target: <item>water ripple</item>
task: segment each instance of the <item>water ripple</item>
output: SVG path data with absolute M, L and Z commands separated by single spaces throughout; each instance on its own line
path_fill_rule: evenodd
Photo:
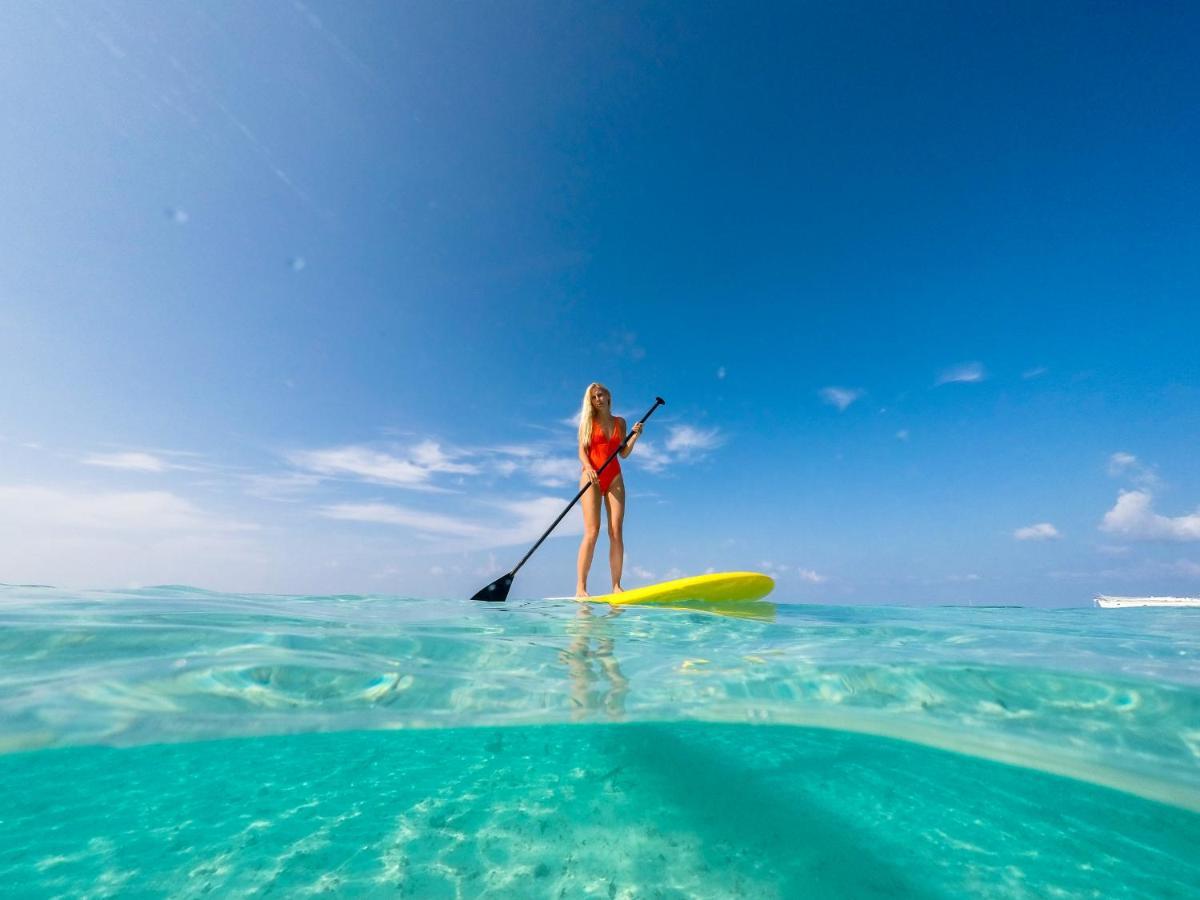
M 1189 610 L 874 609 L 780 605 L 774 620 L 733 618 L 696 611 L 595 607 L 548 601 L 518 601 L 499 607 L 462 601 L 361 597 L 292 597 L 227 595 L 174 586 L 121 592 L 69 592 L 47 588 L 0 587 L 0 751 L 93 744 L 117 746 L 284 733 L 606 721 L 679 722 L 688 720 L 803 725 L 887 736 L 1088 780 L 1191 809 L 1200 809 L 1200 616 Z

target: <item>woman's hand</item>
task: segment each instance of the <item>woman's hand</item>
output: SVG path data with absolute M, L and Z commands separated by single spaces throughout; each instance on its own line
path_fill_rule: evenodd
M 631 453 L 642 430 L 642 422 L 637 422 L 632 428 L 631 433 L 620 452 L 621 458 L 627 458 Z
M 584 473 L 593 485 L 599 487 L 599 477 L 595 469 L 590 466 L 585 466 L 583 469 Z

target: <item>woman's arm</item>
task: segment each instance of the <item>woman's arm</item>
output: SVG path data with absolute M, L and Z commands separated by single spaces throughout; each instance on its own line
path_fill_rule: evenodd
M 621 451 L 621 457 L 626 458 L 630 455 L 639 437 L 642 430 L 642 424 L 640 422 L 634 424 L 632 436 L 629 441 Z M 625 434 L 626 424 L 624 419 L 618 419 L 620 426 L 620 430 L 623 440 L 623 435 Z
M 582 467 L 583 472 L 593 484 L 599 485 L 599 477 L 592 465 L 585 447 L 581 445 L 578 454 Z

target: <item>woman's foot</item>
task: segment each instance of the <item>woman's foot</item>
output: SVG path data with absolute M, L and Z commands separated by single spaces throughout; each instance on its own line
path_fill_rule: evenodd
M 590 596 L 585 586 L 579 584 L 576 589 L 575 598 L 586 598 Z
M 619 593 L 623 592 L 623 588 L 618 582 L 613 585 L 612 593 Z

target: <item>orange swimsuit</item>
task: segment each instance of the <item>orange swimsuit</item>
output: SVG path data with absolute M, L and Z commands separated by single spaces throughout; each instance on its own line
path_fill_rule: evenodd
M 605 435 L 599 423 L 594 423 L 590 442 L 588 446 L 588 457 L 593 469 L 598 471 L 605 462 L 620 446 L 622 439 L 620 429 L 614 417 L 613 426 L 613 433 L 609 436 Z M 621 472 L 619 459 L 614 459 L 599 475 L 599 487 L 602 495 L 607 494 L 613 481 Z

